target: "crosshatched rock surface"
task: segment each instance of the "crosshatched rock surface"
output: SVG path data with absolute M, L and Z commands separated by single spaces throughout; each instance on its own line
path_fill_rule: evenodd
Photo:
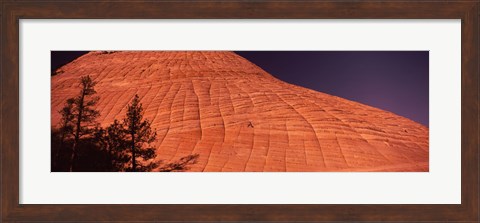
M 282 82 L 247 60 L 231 52 L 224 52 L 128 51 L 124 52 L 91 52 L 60 68 L 52 78 L 52 126 L 57 126 L 60 119 L 58 112 L 67 98 L 79 93 L 78 78 L 89 74 L 97 83 L 96 89 L 100 98 L 97 108 L 102 115 L 97 120 L 105 127 L 117 119 L 122 120 L 126 112 L 126 106 L 135 94 L 139 95 L 145 111 L 145 118 L 152 121 L 159 137 L 156 143 L 157 160 L 174 161 L 184 156 L 195 153 L 200 155 L 198 163 L 193 166 L 190 171 L 366 171 L 428 171 L 429 149 L 428 139 L 429 131 L 427 127 L 392 113 L 341 98 Z

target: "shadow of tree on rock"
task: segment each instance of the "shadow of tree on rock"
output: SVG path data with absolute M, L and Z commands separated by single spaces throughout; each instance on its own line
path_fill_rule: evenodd
M 160 167 L 159 171 L 162 172 L 177 172 L 189 170 L 189 166 L 197 163 L 199 156 L 199 154 L 193 154 L 181 158 L 179 161 L 172 163 L 167 164 L 162 167 Z

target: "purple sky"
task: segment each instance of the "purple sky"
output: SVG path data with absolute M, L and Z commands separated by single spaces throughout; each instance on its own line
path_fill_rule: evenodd
M 279 79 L 297 85 L 362 103 L 401 115 L 429 127 L 429 51 L 423 51 L 236 51 L 236 53 L 244 57 Z M 86 51 L 52 51 L 52 72 L 61 66 L 86 53 Z

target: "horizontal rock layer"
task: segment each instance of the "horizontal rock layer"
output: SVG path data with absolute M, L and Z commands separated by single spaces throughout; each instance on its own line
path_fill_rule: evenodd
M 429 150 L 428 138 L 429 130 L 425 126 L 389 112 L 337 97 L 307 89 L 280 81 L 247 60 L 231 52 L 192 51 L 188 52 L 166 51 L 127 51 L 123 52 L 91 52 L 58 69 L 52 79 L 52 127 L 58 126 L 61 117 L 58 113 L 67 98 L 77 95 L 79 91 L 78 81 L 80 76 L 89 75 L 97 82 L 96 89 L 100 98 L 97 108 L 101 115 L 97 120 L 105 127 L 117 119 L 122 120 L 126 113 L 126 107 L 135 94 L 139 95 L 145 111 L 144 117 L 151 121 L 158 134 L 157 147 L 157 159 L 169 162 L 190 154 L 199 154 L 199 160 L 189 171 L 288 171 L 428 171 Z

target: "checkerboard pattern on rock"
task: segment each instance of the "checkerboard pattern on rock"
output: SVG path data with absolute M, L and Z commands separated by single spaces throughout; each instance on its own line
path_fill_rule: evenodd
M 308 171 L 429 171 L 429 131 L 427 127 L 395 114 L 355 102 L 290 84 L 277 79 L 249 61 L 232 52 L 194 51 L 139 51 L 109 52 L 103 51 L 88 53 L 61 67 L 51 79 L 52 101 L 52 126 L 57 126 L 61 117 L 58 113 L 66 99 L 79 93 L 78 81 L 80 76 L 89 75 L 97 82 L 96 89 L 100 98 L 97 107 L 101 115 L 98 120 L 102 126 L 108 126 L 114 119 L 123 120 L 127 105 L 137 93 L 145 110 L 144 118 L 151 121 L 158 134 L 156 145 L 157 159 L 172 162 L 190 154 L 200 154 L 198 161 L 189 171 L 204 171 L 208 172 L 231 171 L 241 172 L 258 171 L 275 172 Z

